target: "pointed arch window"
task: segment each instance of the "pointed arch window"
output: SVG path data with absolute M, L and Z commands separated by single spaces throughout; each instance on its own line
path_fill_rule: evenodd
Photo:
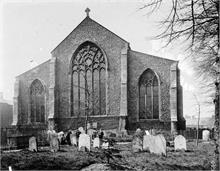
M 30 116 L 30 120 L 32 123 L 35 122 L 40 122 L 44 123 L 45 121 L 45 90 L 43 85 L 40 80 L 37 79 L 33 81 L 30 87 L 30 112 L 31 112 Z
M 159 81 L 156 75 L 151 69 L 147 69 L 147 70 L 143 72 L 144 73 L 140 76 L 139 83 L 139 119 L 159 119 Z
M 92 115 L 106 115 L 106 61 L 104 55 L 99 47 L 95 44 L 91 42 L 86 42 L 79 46 L 79 47 L 74 54 L 72 59 L 71 68 L 71 116 L 82 116 L 87 114 Z

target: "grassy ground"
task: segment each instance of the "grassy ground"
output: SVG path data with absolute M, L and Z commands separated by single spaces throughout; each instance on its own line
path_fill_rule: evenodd
M 167 157 L 151 154 L 147 152 L 133 153 L 131 150 L 131 144 L 122 145 L 115 145 L 114 150 L 108 151 L 94 149 L 90 152 L 80 152 L 75 148 L 71 146 L 62 146 L 60 151 L 56 153 L 50 153 L 48 147 L 40 149 L 38 153 L 31 152 L 24 150 L 17 152 L 1 153 L 1 170 L 6 169 L 8 170 L 8 166 L 12 166 L 12 169 L 21 170 L 78 170 L 82 169 L 87 170 L 131 170 L 210 170 L 210 163 L 213 157 L 214 149 L 213 143 L 200 143 L 198 148 L 196 147 L 195 142 L 187 142 L 187 148 L 188 148 L 187 152 L 174 152 L 174 148 L 168 148 Z M 110 164 L 107 164 L 107 155 L 110 159 Z

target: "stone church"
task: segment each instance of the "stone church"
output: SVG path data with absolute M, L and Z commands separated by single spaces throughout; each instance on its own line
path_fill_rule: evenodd
M 89 123 L 97 125 L 97 129 L 110 130 L 119 133 L 139 128 L 144 129 L 149 129 L 153 128 L 168 131 L 176 131 L 184 127 L 184 123 L 182 103 L 182 89 L 180 83 L 180 72 L 178 68 L 178 61 L 163 58 L 146 54 L 132 50 L 128 42 L 95 21 L 89 17 L 89 9 L 86 9 L 87 16 L 51 53 L 51 59 L 24 73 L 16 77 L 14 89 L 14 106 L 12 127 L 14 127 L 16 133 L 20 135 L 30 134 L 46 130 L 51 127 L 58 131 L 78 128 L 85 125 L 85 118 Z

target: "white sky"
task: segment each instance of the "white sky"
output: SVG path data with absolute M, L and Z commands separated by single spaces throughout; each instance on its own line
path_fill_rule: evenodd
M 165 7 L 150 17 L 144 14 L 148 12 L 138 10 L 143 4 L 145 0 L 71 0 L 50 1 L 36 0 L 9 0 L 7 1 L 1 1 L 1 18 L 2 23 L 0 29 L 1 33 L 0 37 L 1 39 L 0 44 L 3 50 L 0 50 L 0 92 L 4 92 L 4 98 L 12 101 L 15 76 L 20 74 L 45 61 L 50 59 L 50 53 L 86 16 L 84 11 L 88 6 L 91 10 L 90 17 L 129 42 L 132 49 L 138 51 L 177 60 L 178 59 L 183 59 L 184 55 L 181 49 L 180 43 L 175 44 L 168 49 L 160 49 L 165 43 L 150 39 L 159 33 L 158 21 L 164 16 L 169 6 L 165 3 Z M 191 115 L 196 114 L 196 110 L 195 101 L 192 95 L 192 91 L 197 94 L 201 94 L 196 90 L 197 84 L 193 75 L 192 66 L 185 62 L 180 62 L 180 66 L 182 74 L 182 84 L 184 88 L 184 114 Z M 212 112 L 207 112 L 207 108 L 203 108 L 201 116 L 211 116 Z

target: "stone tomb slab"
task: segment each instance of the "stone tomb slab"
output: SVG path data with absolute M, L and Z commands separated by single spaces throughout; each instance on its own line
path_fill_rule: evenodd
M 91 139 L 89 135 L 82 133 L 81 135 L 80 133 L 79 140 L 79 149 L 80 151 L 81 147 L 86 147 L 86 149 L 90 151 L 91 149 Z
M 186 151 L 187 150 L 186 145 L 186 140 L 184 136 L 180 135 L 179 135 L 175 137 L 174 141 L 174 145 L 175 151 L 180 150 L 185 150 Z
M 30 137 L 29 142 L 29 151 L 37 152 L 37 142 L 36 137 L 32 136 L 34 137 Z

